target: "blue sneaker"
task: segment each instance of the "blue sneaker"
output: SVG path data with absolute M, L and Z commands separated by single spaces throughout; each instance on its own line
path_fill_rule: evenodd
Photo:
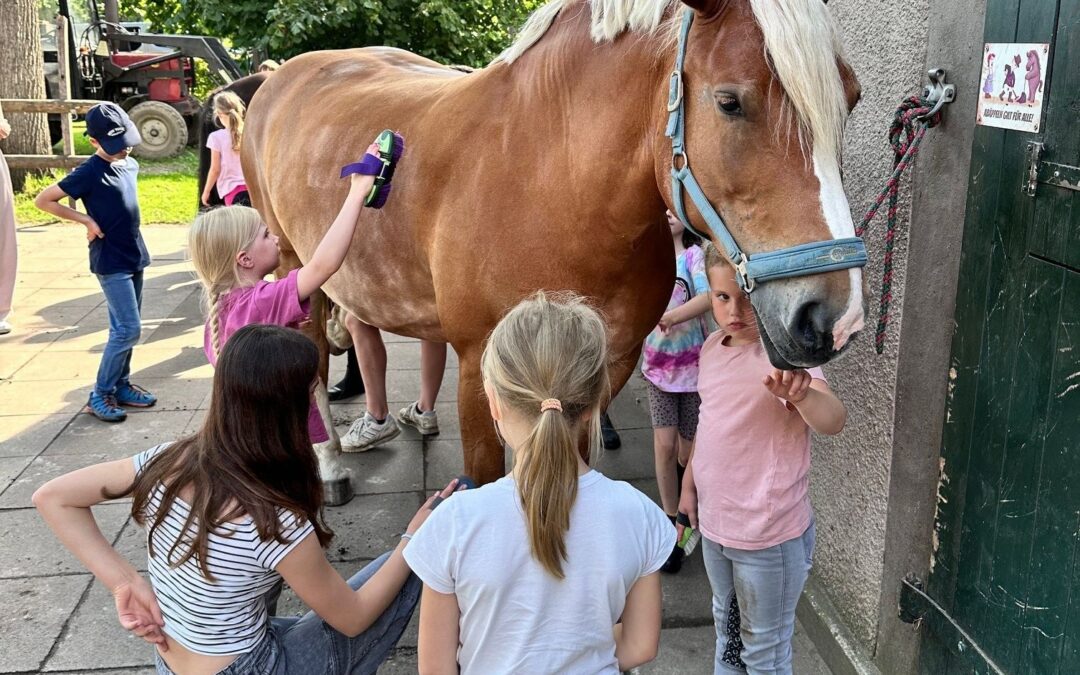
M 157 403 L 157 397 L 139 386 L 125 382 L 118 385 L 115 395 L 116 403 L 122 406 L 141 408 L 152 407 Z
M 119 407 L 115 398 L 113 395 L 102 396 L 96 392 L 90 394 L 88 402 L 83 411 L 88 412 L 103 421 L 110 422 L 121 422 L 125 420 L 127 415 L 126 411 Z

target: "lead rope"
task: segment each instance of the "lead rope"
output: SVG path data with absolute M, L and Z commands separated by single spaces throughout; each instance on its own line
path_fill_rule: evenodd
M 857 237 L 862 237 L 884 201 L 888 198 L 887 225 L 885 235 L 885 248 L 883 262 L 883 274 L 879 307 L 879 318 L 875 335 L 875 348 L 878 355 L 883 353 L 885 336 L 889 320 L 893 259 L 897 219 L 900 180 L 903 173 L 912 163 L 927 129 L 937 126 L 941 119 L 941 111 L 930 116 L 933 104 L 922 96 L 912 95 L 904 100 L 896 111 L 888 135 L 894 155 L 892 174 L 855 231 Z

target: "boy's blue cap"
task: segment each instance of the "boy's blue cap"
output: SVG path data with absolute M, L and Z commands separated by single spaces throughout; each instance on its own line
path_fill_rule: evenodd
M 96 140 L 108 155 L 115 155 L 129 147 L 133 147 L 141 143 L 142 139 L 137 129 L 125 111 L 115 103 L 106 102 L 94 106 L 85 115 L 87 135 Z

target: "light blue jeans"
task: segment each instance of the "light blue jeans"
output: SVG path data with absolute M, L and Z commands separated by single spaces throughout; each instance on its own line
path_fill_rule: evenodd
M 411 573 L 404 586 L 381 616 L 365 632 L 350 638 L 336 630 L 311 611 L 302 617 L 272 617 L 266 637 L 252 650 L 240 656 L 217 675 L 366 675 L 375 673 L 397 643 L 406 627 L 419 600 L 423 583 Z M 389 559 L 389 552 L 371 562 L 348 580 L 349 586 L 356 591 Z M 158 654 L 156 661 L 157 675 L 174 675 Z
M 713 594 L 712 606 L 717 639 L 713 674 L 743 673 L 792 674 L 792 639 L 794 631 L 796 606 L 810 571 L 815 540 L 815 527 L 813 521 L 802 535 L 770 548 L 751 551 L 728 547 L 702 538 L 703 557 Z
M 143 271 L 133 272 L 96 275 L 104 293 L 108 308 L 110 329 L 95 383 L 95 391 L 102 396 L 114 394 L 119 384 L 128 382 L 132 351 L 141 336 L 141 301 L 143 285 Z

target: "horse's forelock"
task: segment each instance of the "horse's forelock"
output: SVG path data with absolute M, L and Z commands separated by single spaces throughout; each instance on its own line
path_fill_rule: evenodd
M 838 30 L 825 4 L 819 0 L 750 0 L 750 6 L 764 37 L 765 48 L 771 67 L 785 94 L 785 105 L 792 109 L 804 149 L 812 142 L 814 156 L 838 158 L 842 149 L 843 131 L 848 112 L 845 88 L 837 61 L 844 58 L 843 48 Z

